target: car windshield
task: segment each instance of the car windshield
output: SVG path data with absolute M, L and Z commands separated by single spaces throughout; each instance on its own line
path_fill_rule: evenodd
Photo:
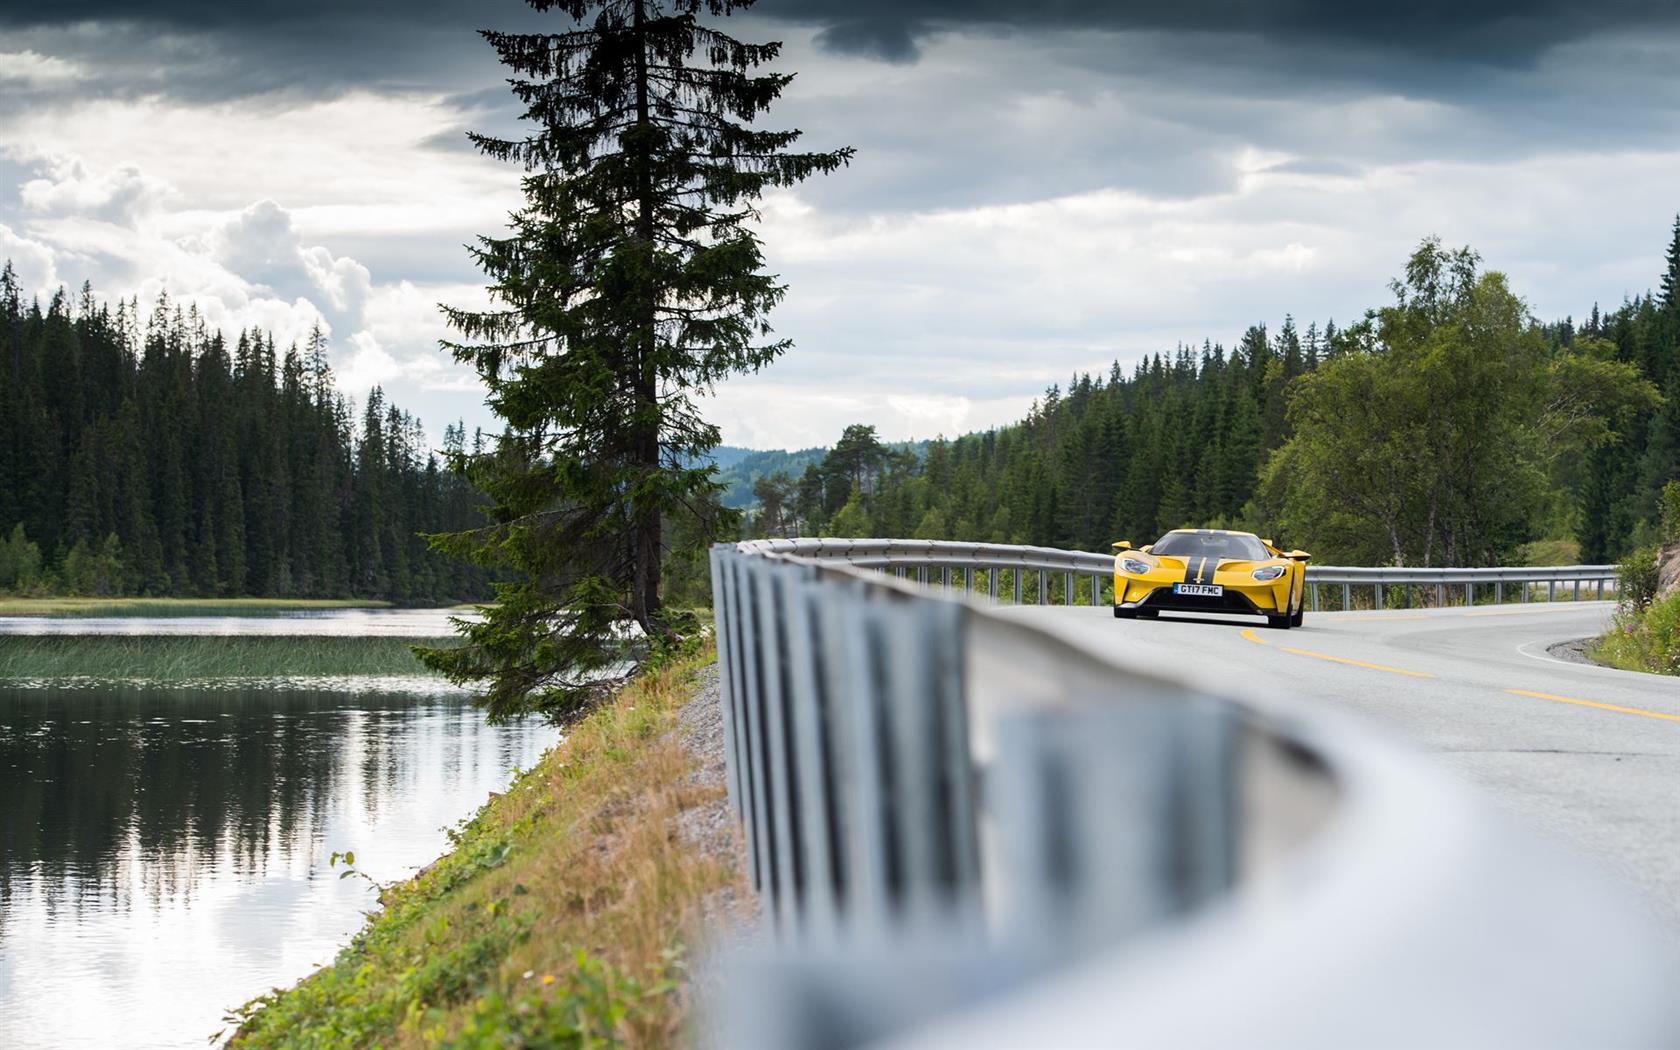
M 1150 553 L 1178 557 L 1205 557 L 1221 559 L 1264 560 L 1271 557 L 1256 537 L 1241 534 L 1212 532 L 1172 532 L 1151 546 Z

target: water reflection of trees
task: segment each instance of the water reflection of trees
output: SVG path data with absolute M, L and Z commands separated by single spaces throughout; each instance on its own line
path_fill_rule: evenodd
M 192 892 L 196 879 L 214 869 L 260 874 L 319 839 L 332 799 L 352 787 L 364 808 L 390 804 L 414 757 L 406 741 L 414 697 L 265 690 L 204 692 L 108 689 L 70 691 L 0 689 L 0 919 L 24 876 L 50 907 L 141 893 L 152 899 Z

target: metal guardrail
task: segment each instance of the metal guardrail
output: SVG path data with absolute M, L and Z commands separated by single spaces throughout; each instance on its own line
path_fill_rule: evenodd
M 1029 546 L 943 541 L 887 539 L 812 539 L 774 541 L 778 554 L 883 571 L 923 583 L 938 583 L 948 588 L 1000 598 L 1000 581 L 1008 586 L 1017 605 L 1030 600 L 1047 605 L 1057 593 L 1051 582 L 1060 580 L 1059 596 L 1064 604 L 1087 601 L 1094 606 L 1111 602 L 1114 555 Z M 1529 602 L 1534 588 L 1544 587 L 1547 601 L 1557 600 L 1558 585 L 1570 585 L 1572 600 L 1582 601 L 1582 585 L 1595 586 L 1598 600 L 1615 592 L 1617 565 L 1457 568 L 1348 567 L 1308 565 L 1308 578 L 1313 612 L 1322 610 L 1320 587 L 1340 587 L 1341 609 L 1352 609 L 1357 588 L 1369 589 L 1373 608 L 1383 608 L 1388 595 L 1399 591 L 1404 601 L 1414 602 L 1417 589 L 1433 595 L 1436 607 L 1448 604 L 1449 595 L 1462 595 L 1465 604 L 1475 604 L 1479 596 L 1503 604 L 1508 584 L 1517 587 L 1518 601 Z
M 880 569 L 964 577 L 1085 572 L 1109 557 L 1033 548 L 888 541 L 766 541 L 714 547 L 712 561 L 730 796 L 742 827 L 769 944 L 731 963 L 714 1041 L 734 1047 L 1136 1045 L 1565 1044 L 1671 1045 L 1680 1040 L 1680 1003 L 1670 994 L 1680 970 L 1642 917 L 1573 866 L 1507 829 L 1430 768 L 1316 712 L 1307 713 L 1116 645 L 1095 649 L 1054 623 L 881 575 Z
M 1607 588 L 1613 594 L 1617 583 L 1617 565 L 1582 565 L 1533 567 L 1425 568 L 1309 566 L 1308 577 L 1313 611 L 1320 610 L 1320 586 L 1341 586 L 1341 609 L 1353 608 L 1354 587 L 1371 588 L 1373 608 L 1385 608 L 1385 592 L 1421 588 L 1433 591 L 1436 606 L 1447 605 L 1449 591 L 1463 594 L 1465 604 L 1476 604 L 1477 586 L 1497 604 L 1505 602 L 1507 585 L 1516 585 L 1520 601 L 1530 601 L 1533 588 L 1544 586 L 1548 602 L 1557 600 L 1558 584 L 1572 585 L 1572 601 L 1582 601 L 1582 584 L 1596 585 L 1597 599 L 1605 599 Z

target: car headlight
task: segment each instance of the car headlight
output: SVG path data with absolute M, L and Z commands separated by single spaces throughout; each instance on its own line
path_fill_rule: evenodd
M 1251 575 L 1255 579 L 1262 582 L 1275 580 L 1287 573 L 1287 567 L 1279 565 L 1261 566 L 1254 570 Z
M 1121 568 L 1127 573 L 1135 575 L 1143 575 L 1152 571 L 1152 567 L 1146 562 L 1136 558 L 1126 557 L 1121 559 Z

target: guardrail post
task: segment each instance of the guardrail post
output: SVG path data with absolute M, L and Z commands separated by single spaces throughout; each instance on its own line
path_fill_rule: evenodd
M 719 680 L 721 705 L 728 714 L 723 719 L 726 782 L 730 803 L 738 821 L 744 818 L 740 755 L 738 751 L 736 706 L 740 695 L 740 659 L 737 648 L 739 626 L 731 549 L 723 545 L 714 545 L 710 552 L 710 564 L 713 587 L 715 640 L 718 654 Z
M 1081 945 L 1110 942 L 1198 904 L 1228 887 L 1234 879 L 1234 726 L 1224 709 L 1196 704 L 1177 707 L 1146 702 L 1106 708 L 1015 713 L 999 726 L 995 781 L 987 781 L 1000 842 L 1000 873 L 1011 908 L 1005 920 L 1018 935 Z
M 1012 570 L 1012 576 L 1014 587 L 1014 604 L 1019 605 L 1023 603 L 1023 588 L 1024 582 L 1022 570 L 1018 569 Z
M 764 728 L 761 736 L 765 749 L 765 784 L 770 820 L 771 893 L 767 902 L 774 914 L 776 929 L 786 938 L 797 933 L 800 902 L 804 891 L 800 838 L 801 828 L 795 819 L 798 806 L 797 771 L 789 711 L 795 700 L 788 685 L 789 656 L 787 636 L 786 565 L 755 558 L 756 593 L 761 619 L 758 632 L 758 644 L 765 669 L 760 690 Z
M 1374 609 L 1380 610 L 1385 608 L 1383 585 L 1380 581 L 1374 584 Z
M 868 926 L 885 923 L 889 908 L 888 833 L 886 823 L 890 818 L 890 792 L 884 778 L 888 775 L 883 745 L 886 738 L 878 699 L 886 681 L 879 627 L 868 599 L 861 597 L 843 607 L 847 692 L 844 699 L 846 730 L 845 752 L 849 759 L 839 781 L 845 794 L 845 876 L 848 920 Z
M 806 892 L 802 914 L 804 932 L 820 941 L 831 939 L 837 930 L 846 894 L 845 801 L 840 785 L 850 782 L 842 703 L 848 692 L 845 625 L 838 621 L 847 596 L 859 601 L 852 581 L 821 583 L 815 567 L 801 566 L 787 610 L 790 663 L 790 685 L 795 702 L 790 711 L 797 757 L 801 853 Z
M 1043 606 L 1048 604 L 1049 580 L 1047 572 L 1041 569 L 1036 572 L 1038 587 L 1038 605 Z
M 770 812 L 767 796 L 767 759 L 764 738 L 763 684 L 765 677 L 760 629 L 763 618 L 754 582 L 755 559 L 741 558 L 736 563 L 736 583 L 739 605 L 741 655 L 744 672 L 740 711 L 746 739 L 743 754 L 744 779 L 749 795 L 747 837 L 750 864 L 763 908 L 768 913 L 774 902 L 774 891 Z
M 1070 607 L 1076 605 L 1075 594 L 1075 577 L 1073 572 L 1064 572 L 1064 604 Z
M 1348 611 L 1352 609 L 1352 589 L 1351 584 L 1342 584 L 1343 591 L 1342 600 L 1342 611 Z
M 1436 588 L 1436 608 L 1446 608 L 1445 586 L 1444 583 L 1437 583 Z
M 899 896 L 895 903 L 913 915 L 926 916 L 955 904 L 978 902 L 978 844 L 972 793 L 974 775 L 965 702 L 965 609 L 952 603 L 919 602 L 883 609 L 882 659 L 885 672 L 881 716 L 888 731 L 886 760 L 891 788 L 889 829 L 896 836 L 891 843 L 891 888 Z
M 990 599 L 994 602 L 998 601 L 999 593 L 999 575 L 1000 571 L 995 567 L 991 567 L 986 570 L 988 581 L 988 592 Z
M 1320 610 L 1320 600 L 1319 585 L 1316 583 L 1311 583 L 1311 603 L 1312 611 L 1317 612 Z
M 1091 603 L 1093 608 L 1101 607 L 1104 603 L 1102 599 L 1102 577 L 1099 575 L 1092 575 L 1090 579 L 1091 585 L 1091 592 L 1092 598 Z
M 1503 580 L 1495 580 L 1494 604 L 1498 605 L 1503 603 Z
M 1465 604 L 1468 608 L 1474 605 L 1474 582 L 1465 582 Z
M 963 593 L 966 595 L 973 593 L 973 585 L 974 569 L 970 566 L 963 568 Z
M 921 585 L 925 586 L 928 582 L 928 570 L 927 566 L 923 565 L 916 568 L 916 582 Z
M 1550 602 L 1555 602 L 1556 581 L 1554 580 L 1547 581 L 1548 594 L 1547 601 Z
M 1573 591 L 1572 602 L 1580 602 L 1581 581 L 1578 577 L 1573 582 Z
M 1601 601 L 1604 600 L 1605 582 L 1604 578 L 1600 577 L 1596 582 L 1597 586 L 1597 599 Z

